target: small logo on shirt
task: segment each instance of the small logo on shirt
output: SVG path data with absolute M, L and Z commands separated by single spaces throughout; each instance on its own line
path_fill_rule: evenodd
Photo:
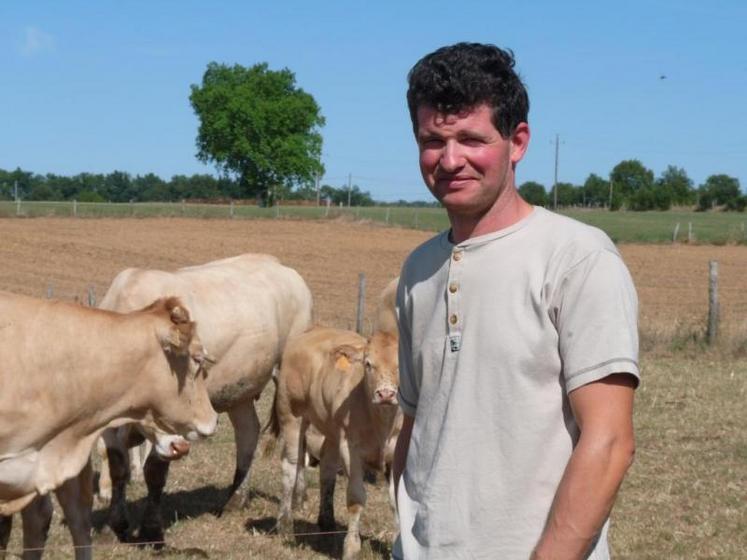
M 461 336 L 459 335 L 451 335 L 449 338 L 450 348 L 451 352 L 456 352 L 460 350 L 461 344 Z

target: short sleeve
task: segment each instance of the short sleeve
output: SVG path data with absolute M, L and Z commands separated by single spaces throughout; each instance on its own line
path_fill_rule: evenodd
M 620 255 L 610 249 L 601 249 L 592 253 L 570 268 L 564 275 L 554 298 L 560 352 L 566 389 L 569 392 L 584 385 L 616 373 L 626 373 L 635 377 L 637 384 L 640 378 L 638 363 L 637 297 L 631 276 Z
M 406 290 L 405 283 L 401 278 L 397 292 L 397 314 L 399 330 L 399 380 L 398 401 L 403 412 L 409 416 L 415 417 L 419 396 L 419 389 L 416 381 L 413 363 L 411 326 L 406 299 Z

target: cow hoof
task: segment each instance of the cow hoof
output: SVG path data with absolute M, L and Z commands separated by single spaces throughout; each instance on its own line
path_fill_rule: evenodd
M 348 534 L 345 539 L 344 543 L 342 560 L 353 560 L 357 559 L 360 552 L 361 547 L 361 543 L 359 535 L 354 535 Z
M 280 518 L 277 523 L 275 529 L 278 534 L 286 536 L 292 536 L 294 532 L 294 528 L 292 519 L 286 518 Z
M 246 498 L 243 494 L 239 493 L 234 493 L 224 504 L 220 511 L 221 513 L 226 512 L 232 512 L 239 511 L 246 507 Z

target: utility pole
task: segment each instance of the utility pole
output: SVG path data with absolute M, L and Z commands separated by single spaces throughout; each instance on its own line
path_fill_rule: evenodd
M 17 180 L 15 180 L 14 183 L 14 200 L 17 201 L 18 199 L 18 189 Z
M 554 193 L 554 210 L 557 211 L 558 196 L 557 192 L 558 176 L 558 169 L 559 147 L 559 136 L 560 135 L 556 134 L 555 147 L 555 158 L 554 181 L 554 185 L 553 189 Z
M 608 207 L 609 211 L 612 211 L 613 190 L 613 185 L 612 174 L 610 174 L 609 179 L 609 186 L 610 184 L 609 193 L 609 203 Z
M 316 195 L 316 205 L 320 207 L 320 176 L 318 172 L 315 177 Z
M 347 206 L 350 207 L 351 205 L 351 198 L 352 178 L 352 174 L 349 173 L 348 182 L 348 195 Z

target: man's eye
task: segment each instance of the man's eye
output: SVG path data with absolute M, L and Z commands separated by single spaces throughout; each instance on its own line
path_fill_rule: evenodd
M 443 141 L 439 139 L 435 138 L 430 138 L 422 140 L 420 144 L 422 148 L 427 149 L 433 149 L 441 147 L 443 145 Z

